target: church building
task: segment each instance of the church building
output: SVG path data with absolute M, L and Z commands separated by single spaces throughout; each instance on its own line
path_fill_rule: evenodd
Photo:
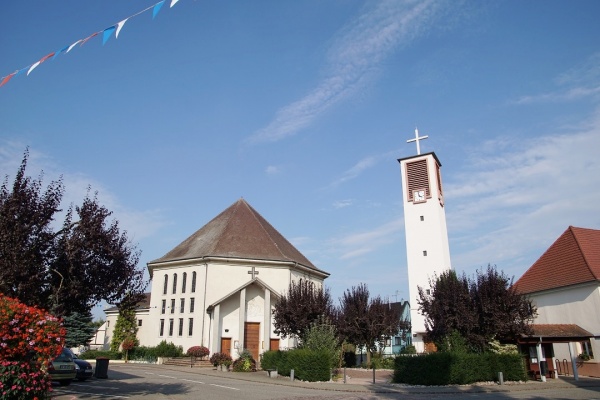
M 320 288 L 329 274 L 315 266 L 244 200 L 240 199 L 163 256 L 146 264 L 151 278 L 151 291 L 146 303 L 137 310 L 138 326 L 138 338 L 142 346 L 155 346 L 164 340 L 183 347 L 184 351 L 193 346 L 206 346 L 211 353 L 220 352 L 228 353 L 235 359 L 238 355 L 238 350 L 248 349 L 257 361 L 264 351 L 296 346 L 292 338 L 282 339 L 274 333 L 272 311 L 280 298 L 288 290 L 290 283 L 304 279 L 313 282 Z M 104 342 L 109 344 L 119 311 L 108 309 L 107 314 L 107 337 Z

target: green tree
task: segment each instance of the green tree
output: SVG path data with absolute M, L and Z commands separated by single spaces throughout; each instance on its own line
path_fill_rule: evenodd
M 313 322 L 303 335 L 302 347 L 312 350 L 322 352 L 328 354 L 330 362 L 330 368 L 339 368 L 341 361 L 341 346 L 336 328 L 327 318 L 321 317 L 317 321 Z
M 133 309 L 121 309 L 119 313 L 115 326 L 111 343 L 111 351 L 119 351 L 122 343 L 127 340 L 128 342 L 133 341 L 135 346 L 139 345 L 136 335 L 138 330 L 135 312 Z
M 330 293 L 327 288 L 317 287 L 313 282 L 306 280 L 300 280 L 302 281 L 290 283 L 288 290 L 274 306 L 273 314 L 275 333 L 285 338 L 289 336 L 296 336 L 302 340 L 307 327 L 322 317 L 329 318 L 333 315 L 333 306 Z
M 55 315 L 64 316 L 75 312 L 86 314 L 102 299 L 111 304 L 135 304 L 143 295 L 146 284 L 143 278 L 143 270 L 138 268 L 139 252 L 129 241 L 125 232 L 121 232 L 117 221 L 110 221 L 111 212 L 98 203 L 97 196 L 85 198 L 80 206 L 71 205 L 68 209 L 61 230 L 53 229 L 64 191 L 63 181 L 52 181 L 44 190 L 41 176 L 36 180 L 26 175 L 28 155 L 27 150 L 11 188 L 8 183 L 8 175 L 0 188 L 0 292 L 19 299 L 26 304 L 49 310 Z
M 63 324 L 66 329 L 66 335 L 65 342 L 67 347 L 73 348 L 87 344 L 91 340 L 95 333 L 96 328 L 94 326 L 92 322 L 92 313 L 83 314 L 78 312 L 75 312 L 65 316 Z

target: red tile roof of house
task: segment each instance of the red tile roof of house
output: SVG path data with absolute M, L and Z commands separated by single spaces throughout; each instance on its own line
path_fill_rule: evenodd
M 581 228 L 570 226 L 523 275 L 514 285 L 518 292 L 526 294 L 600 280 L 600 230 Z
M 205 257 L 219 257 L 277 261 L 294 262 L 329 276 L 329 274 L 318 269 L 268 222 L 243 199 L 241 198 L 161 258 L 151 261 L 150 264 L 179 260 L 194 259 Z

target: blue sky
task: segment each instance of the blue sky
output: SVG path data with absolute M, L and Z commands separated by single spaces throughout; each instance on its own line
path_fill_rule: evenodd
M 435 151 L 442 164 L 452 266 L 469 274 L 491 263 L 517 279 L 569 225 L 600 229 L 600 30 L 598 1 L 333 1 L 180 1 L 170 9 L 168 0 L 153 20 L 151 10 L 127 20 L 116 40 L 114 34 L 103 46 L 101 34 L 41 64 L 28 75 L 21 73 L 0 88 L 0 173 L 13 177 L 27 145 L 30 149 L 29 173 L 35 176 L 43 169 L 46 183 L 62 174 L 67 189 L 64 205 L 81 202 L 90 184 L 142 252 L 141 265 L 163 255 L 242 196 L 317 266 L 332 274 L 326 282 L 336 300 L 349 287 L 366 282 L 373 295 L 390 296 L 392 301 L 408 298 L 400 167 L 396 159 L 416 154 L 415 144 L 407 144 L 416 127 L 429 138 L 421 143 L 422 152 Z M 93 0 L 24 0 L 7 2 L 0 14 L 0 78 L 30 65 L 45 56 L 154 5 L 156 1 Z

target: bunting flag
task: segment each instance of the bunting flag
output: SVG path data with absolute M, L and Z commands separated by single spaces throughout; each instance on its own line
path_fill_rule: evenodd
M 0 87 L 4 86 L 7 83 L 15 76 L 27 70 L 27 76 L 36 68 L 48 59 L 55 59 L 58 55 L 63 53 L 67 54 L 78 44 L 82 46 L 91 39 L 96 36 L 102 34 L 102 46 L 110 39 L 114 31 L 115 35 L 115 39 L 117 39 L 121 30 L 126 22 L 130 19 L 152 9 L 152 19 L 154 19 L 160 11 L 166 0 L 162 0 L 155 4 L 126 18 L 111 26 L 102 30 L 91 34 L 84 39 L 80 39 L 70 45 L 64 46 L 60 50 L 51 53 L 43 57 L 39 60 L 25 67 L 19 69 L 5 76 L 0 79 Z M 180 0 L 170 0 L 170 9 Z

